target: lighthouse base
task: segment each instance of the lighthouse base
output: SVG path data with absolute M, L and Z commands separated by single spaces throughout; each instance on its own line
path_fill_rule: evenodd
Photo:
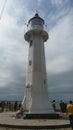
M 25 114 L 23 117 L 23 119 L 59 119 L 60 117 L 58 113 L 48 113 L 50 114 L 47 113 L 45 114 Z

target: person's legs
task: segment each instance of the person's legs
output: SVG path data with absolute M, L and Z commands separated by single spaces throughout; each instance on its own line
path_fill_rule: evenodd
M 73 115 L 71 115 L 70 118 L 70 124 L 73 130 Z

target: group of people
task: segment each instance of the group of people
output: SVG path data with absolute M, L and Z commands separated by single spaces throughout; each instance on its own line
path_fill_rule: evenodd
M 69 117 L 70 121 L 70 124 L 73 130 L 73 102 L 71 101 L 68 102 L 70 103 L 66 103 L 62 101 L 61 100 L 59 104 L 60 108 L 60 112 L 65 113 L 67 113 Z M 19 105 L 17 101 L 15 101 L 13 105 L 13 111 L 16 111 L 16 115 L 15 116 L 16 118 L 20 118 L 23 114 L 25 111 L 21 104 L 21 102 Z M 11 102 L 5 102 L 7 103 L 0 101 L 0 111 L 3 111 L 4 107 L 9 106 L 7 107 L 11 108 Z M 56 103 L 54 99 L 52 102 L 52 104 L 54 111 L 56 111 L 57 113 Z
M 59 104 L 60 108 L 59 112 L 60 111 L 63 113 L 65 113 L 69 116 L 70 124 L 73 130 L 73 102 L 71 101 L 68 102 L 70 103 L 66 103 L 61 100 Z M 55 99 L 54 101 L 53 99 L 52 104 L 54 111 L 57 111 Z
M 62 101 L 61 99 L 59 106 L 60 104 L 60 108 L 62 113 L 66 113 L 66 111 L 67 103 Z
M 66 109 L 67 103 L 66 103 L 61 100 L 60 103 L 55 103 L 57 102 L 54 100 L 53 99 L 52 104 L 54 111 L 58 112 L 59 111 L 63 112 L 61 113 L 66 113 Z M 56 105 L 58 104 L 58 106 Z
M 73 130 L 73 102 L 71 101 L 68 102 L 70 103 L 66 103 L 61 101 L 59 105 L 60 105 L 61 112 L 63 113 L 67 113 L 67 115 L 68 115 L 70 120 L 70 124 Z M 19 118 L 23 115 L 24 111 L 23 107 L 21 105 L 20 109 L 16 112 L 16 117 Z M 52 104 L 55 111 L 56 111 L 56 107 L 55 100 L 53 100 Z
M 0 112 L 9 111 L 18 111 L 16 110 L 20 109 L 21 105 L 21 102 L 13 101 L 0 101 Z

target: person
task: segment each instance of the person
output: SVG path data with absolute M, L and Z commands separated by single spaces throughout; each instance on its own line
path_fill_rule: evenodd
M 72 101 L 69 101 L 69 104 L 67 104 L 67 108 L 65 109 L 67 109 L 67 113 L 69 117 L 70 123 L 71 128 L 73 129 L 73 106 Z
M 0 100 L 0 112 L 2 112 L 2 102 Z
M 55 112 L 56 110 L 56 104 L 54 99 L 52 102 L 52 105 Z
M 24 110 L 22 106 L 20 108 L 16 113 L 15 117 L 17 118 L 21 118 L 22 115 L 23 117 L 23 114 Z
M 62 113 L 66 113 L 66 108 L 67 104 L 61 100 L 59 106 L 60 104 L 60 108 Z
M 14 111 L 18 110 L 17 109 L 18 104 L 16 100 L 14 106 Z

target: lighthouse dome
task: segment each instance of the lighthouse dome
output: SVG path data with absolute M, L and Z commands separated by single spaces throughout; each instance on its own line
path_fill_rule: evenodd
M 43 25 L 44 23 L 44 21 L 38 14 L 37 12 L 34 17 L 31 18 L 28 22 L 29 25 L 31 22 L 35 24 L 39 24 Z
M 34 17 L 31 18 L 28 22 L 28 29 L 31 28 L 31 29 L 34 28 L 38 28 L 39 30 L 39 28 L 42 29 L 43 29 L 44 23 L 44 21 L 38 14 L 37 12 Z

